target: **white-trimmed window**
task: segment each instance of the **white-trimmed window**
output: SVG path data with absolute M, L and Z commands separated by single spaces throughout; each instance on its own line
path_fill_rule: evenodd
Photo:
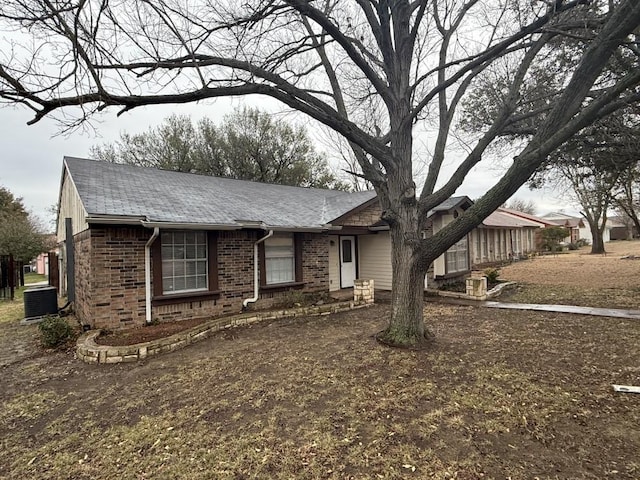
M 295 257 L 294 238 L 293 234 L 277 234 L 265 240 L 264 245 L 265 267 L 265 280 L 267 285 L 271 285 L 283 283 L 291 283 L 295 281 L 296 268 L 295 263 Z
M 483 254 L 482 256 L 482 260 L 486 260 L 489 258 L 488 237 L 488 232 L 486 229 L 482 229 L 481 233 L 482 237 L 482 250 Z
M 161 233 L 162 277 L 162 289 L 164 294 L 208 290 L 208 261 L 207 236 L 206 232 L 190 231 L 166 231 Z
M 448 249 L 445 254 L 446 266 L 446 274 L 467 271 L 469 270 L 468 253 L 468 238 L 465 237 Z

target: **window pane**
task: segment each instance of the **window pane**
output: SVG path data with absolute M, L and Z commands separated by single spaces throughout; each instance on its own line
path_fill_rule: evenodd
M 161 242 L 163 291 L 168 293 L 203 289 L 207 289 L 207 256 L 206 233 L 202 232 L 163 232 L 161 236 Z
M 197 288 L 197 284 L 196 277 L 194 276 L 188 276 L 186 277 L 185 278 L 185 286 L 187 290 L 193 290 Z
M 175 277 L 174 280 L 174 291 L 186 290 L 185 289 L 185 277 L 181 276 L 183 277 Z
M 265 263 L 267 284 L 283 283 L 294 281 L 294 262 L 293 258 L 275 258 L 271 259 L 267 259 Z
M 352 261 L 352 241 L 349 239 L 343 239 L 342 242 L 342 259 L 343 263 L 351 263 Z
M 163 291 L 166 292 L 170 292 L 174 291 L 173 278 L 174 277 L 170 277 L 166 278 L 163 278 Z
M 163 261 L 162 264 L 162 271 L 163 277 L 168 277 L 173 276 L 173 262 L 171 261 Z
M 164 246 L 164 244 L 171 245 L 173 242 L 173 233 L 171 232 L 162 232 L 161 235 L 161 242 Z
M 196 274 L 196 262 L 194 261 L 187 261 L 186 264 L 186 275 L 191 276 Z
M 183 261 L 174 261 L 173 264 L 173 272 L 174 276 L 184 276 L 185 274 L 185 262 Z
M 293 234 L 287 235 L 279 235 L 268 238 L 265 242 L 265 275 L 267 284 L 286 283 L 295 281 L 295 256 L 294 251 Z
M 468 270 L 467 245 L 468 245 L 466 236 L 454 245 L 445 253 L 446 267 L 446 273 L 451 273 Z
M 173 251 L 173 259 L 184 259 L 185 248 L 183 244 L 178 244 L 180 245 L 174 244 Z

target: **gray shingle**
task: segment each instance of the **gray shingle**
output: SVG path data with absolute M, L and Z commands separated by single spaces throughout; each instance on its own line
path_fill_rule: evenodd
M 293 187 L 167 171 L 70 157 L 65 157 L 65 163 L 82 201 L 89 215 L 130 216 L 144 217 L 151 222 L 162 222 L 235 225 L 246 222 L 261 222 L 270 227 L 289 228 L 319 228 L 364 203 L 375 197 L 375 192 L 345 192 L 312 188 Z

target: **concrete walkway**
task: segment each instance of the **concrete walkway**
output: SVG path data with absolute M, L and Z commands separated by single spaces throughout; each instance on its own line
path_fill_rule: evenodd
M 640 320 L 640 310 L 604 308 L 576 306 L 568 305 L 546 304 L 513 303 L 492 301 L 479 301 L 441 297 L 431 297 L 424 300 L 452 304 L 490 308 L 520 310 L 526 310 L 574 314 L 631 319 Z
M 535 304 L 498 302 L 494 301 L 487 301 L 483 302 L 478 302 L 478 305 L 483 307 L 503 309 L 529 310 L 576 314 L 598 316 L 607 317 L 624 318 L 640 320 L 640 310 L 617 309 L 588 307 L 565 305 Z

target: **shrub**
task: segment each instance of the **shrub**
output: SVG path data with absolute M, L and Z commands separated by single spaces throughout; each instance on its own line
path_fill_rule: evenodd
M 577 250 L 579 249 L 579 245 L 576 243 L 572 243 L 574 242 L 567 244 L 568 250 Z
M 559 226 L 553 226 L 542 229 L 541 233 L 543 240 L 543 249 L 553 252 L 560 251 L 562 250 L 561 245 L 562 240 L 570 235 L 570 230 Z
M 328 292 L 303 292 L 299 290 L 292 290 L 285 293 L 274 302 L 273 306 L 276 308 L 294 308 L 311 306 L 320 303 L 326 303 L 331 301 Z
M 585 247 L 590 245 L 590 241 L 587 239 L 581 238 L 576 241 L 577 248 L 578 247 Z
M 461 292 L 465 292 L 466 290 L 466 283 L 464 282 L 459 281 L 457 282 L 452 282 L 443 284 L 438 287 L 438 289 L 442 291 Z
M 40 331 L 41 339 L 43 345 L 48 348 L 55 348 L 61 346 L 69 340 L 73 338 L 75 334 L 74 330 L 65 319 L 57 316 L 47 316 L 38 326 Z
M 500 270 L 497 268 L 489 267 L 491 268 L 486 268 L 483 272 L 484 274 L 487 278 L 488 283 L 492 284 L 497 282 L 500 275 Z

